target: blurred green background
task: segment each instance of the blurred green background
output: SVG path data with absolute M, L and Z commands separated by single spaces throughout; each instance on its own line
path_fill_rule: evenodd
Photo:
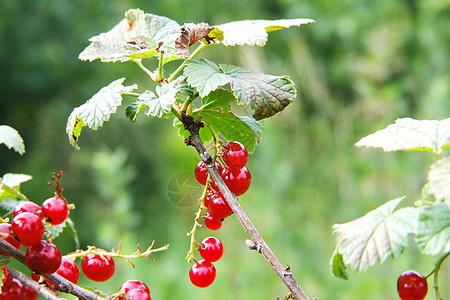
M 189 199 L 180 206 L 168 197 L 172 180 L 192 176 L 198 157 L 194 150 L 186 147 L 169 121 L 139 116 L 137 126 L 126 120 L 122 109 L 102 128 L 95 132 L 85 129 L 80 140 L 81 151 L 76 151 L 69 145 L 65 131 L 66 120 L 73 108 L 82 104 L 103 86 L 123 76 L 127 78 L 126 84 L 138 83 L 141 90 L 152 87 L 145 75 L 133 64 L 110 64 L 81 62 L 76 57 L 89 43 L 90 37 L 109 30 L 122 19 L 127 8 L 140 8 L 147 12 L 168 17 L 180 23 L 205 21 L 212 25 L 244 19 L 314 18 L 318 23 L 271 33 L 265 48 L 213 46 L 200 54 L 219 63 L 234 64 L 276 75 L 289 75 L 299 90 L 297 101 L 278 116 L 264 122 L 263 138 L 248 163 L 253 176 L 252 188 L 239 200 L 247 213 L 282 263 L 290 265 L 297 280 L 309 296 L 322 299 L 396 299 L 396 281 L 399 274 L 408 269 L 415 269 L 425 274 L 432 270 L 435 257 L 422 257 L 413 245 L 399 258 L 374 267 L 363 274 L 350 273 L 350 281 L 335 279 L 329 273 L 329 259 L 335 247 L 330 226 L 357 218 L 388 200 L 406 195 L 410 205 L 418 198 L 429 166 L 436 159 L 429 153 L 384 153 L 380 150 L 356 149 L 353 145 L 361 138 L 391 123 L 398 117 L 411 117 L 421 119 L 442 119 L 450 116 L 449 85 L 450 1 L 387 0 L 333 1 L 324 0 L 192 1 L 138 1 L 60 0 L 20 1 L 0 0 L 0 124 L 7 124 L 17 129 L 25 140 L 27 152 L 23 157 L 0 146 L 0 174 L 10 172 L 31 174 L 35 179 L 23 185 L 22 190 L 33 201 L 41 203 L 53 192 L 47 184 L 53 171 L 64 170 L 63 183 L 66 198 L 78 207 L 69 215 L 75 221 L 82 247 L 94 244 L 107 250 L 122 244 L 123 252 L 134 252 L 138 243 L 144 248 L 156 239 L 156 246 L 171 244 L 168 251 L 154 255 L 154 261 L 143 259 L 135 261 L 136 268 L 117 260 L 117 273 L 106 283 L 91 283 L 82 276 L 80 284 L 114 293 L 126 279 L 141 279 L 149 285 L 153 299 L 275 299 L 289 292 L 263 259 L 245 246 L 246 233 L 234 217 L 228 218 L 220 231 L 200 230 L 198 241 L 210 234 L 219 237 L 225 245 L 224 257 L 215 264 L 218 272 L 215 284 L 205 289 L 195 288 L 188 280 L 189 265 L 183 260 L 190 244 L 186 234 L 192 227 L 196 207 Z M 441 280 L 444 296 L 450 297 L 450 263 L 446 262 Z M 54 240 L 64 253 L 73 252 L 75 246 L 69 235 Z M 435 299 L 431 285 L 427 299 Z

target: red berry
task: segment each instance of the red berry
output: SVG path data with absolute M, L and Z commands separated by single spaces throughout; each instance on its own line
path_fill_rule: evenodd
M 248 160 L 248 154 L 247 150 L 244 145 L 239 142 L 232 141 L 225 145 L 222 157 L 223 161 L 225 162 L 229 169 L 236 170 L 234 169 L 239 169 L 243 168 L 246 164 Z
M 139 280 L 129 280 L 122 284 L 122 285 L 120 289 L 122 291 L 128 296 L 128 300 L 130 296 L 129 292 L 133 290 L 139 289 L 142 290 L 146 295 L 147 293 L 150 300 L 150 291 L 146 284 Z M 123 300 L 126 298 L 122 297 L 119 297 L 119 300 Z M 139 298 L 134 298 L 137 299 L 141 299 Z M 142 299 L 146 299 L 148 298 L 144 298 Z
M 13 218 L 17 216 L 19 214 L 25 212 L 29 212 L 36 215 L 41 219 L 44 219 L 44 216 L 42 212 L 41 207 L 37 204 L 33 202 L 27 201 L 28 202 L 23 202 L 16 206 L 13 212 Z
M 427 279 L 419 273 L 415 271 L 406 271 L 399 276 L 397 283 L 397 289 L 399 296 L 402 300 L 420 300 L 424 299 L 427 294 L 428 288 Z
M 0 233 L 1 233 L 0 237 L 13 246 L 18 249 L 20 249 L 21 245 L 19 241 L 18 240 L 14 238 L 13 233 L 12 235 L 11 225 L 7 223 L 1 223 L 0 226 Z M 10 255 L 2 251 L 0 251 L 0 254 L 6 255 L 6 256 L 10 257 Z
M 200 254 L 203 259 L 210 262 L 215 262 L 219 260 L 222 256 L 223 252 L 223 246 L 220 240 L 214 237 L 206 237 L 201 243 L 199 249 Z
M 66 257 L 62 257 L 60 268 L 55 272 L 59 275 L 71 282 L 77 285 L 80 275 L 79 269 L 77 265 L 73 260 Z M 53 288 L 58 290 L 59 288 L 52 282 L 48 280 L 46 280 L 49 285 Z
M 88 279 L 99 282 L 105 281 L 112 277 L 114 273 L 115 269 L 115 265 L 114 260 L 111 256 L 103 256 L 96 254 L 88 254 L 83 258 L 81 266 L 83 272 Z M 96 252 L 107 252 L 101 249 L 97 249 Z
M 53 244 L 43 240 L 41 240 L 39 244 L 31 246 L 27 249 L 25 256 L 25 263 L 31 270 L 41 274 L 47 275 L 52 274 L 58 270 L 61 264 L 61 260 L 62 258 L 61 253 L 57 246 Z
M 202 161 L 200 161 L 197 165 L 195 169 L 195 176 L 199 183 L 203 185 L 206 185 L 207 178 L 208 176 L 208 172 L 205 163 Z M 222 166 L 217 162 L 215 162 L 215 165 L 219 172 L 219 175 L 222 171 Z
M 218 218 L 222 219 L 227 217 L 233 212 L 221 193 L 217 191 L 211 198 L 209 202 L 209 211 Z
M 222 220 L 211 213 L 209 212 L 205 215 L 204 222 L 205 226 L 209 229 L 212 230 L 218 230 L 222 225 Z
M 138 288 L 136 289 L 131 290 L 125 295 L 127 296 L 127 300 L 151 300 L 150 294 L 146 292 L 143 288 Z
M 7 279 L 8 273 L 6 267 L 1 267 L 2 271 L 0 273 L 0 277 L 3 276 L 2 279 L 3 284 L 5 284 L 5 283 Z
M 226 184 L 232 193 L 233 193 L 237 196 L 244 194 L 248 189 L 250 185 L 251 181 L 251 175 L 249 171 L 245 166 L 243 168 L 235 170 L 229 169 L 227 168 L 223 169 L 222 176 Z
M 44 233 L 44 226 L 42 220 L 37 216 L 29 212 L 24 212 L 14 217 L 11 226 L 12 230 L 19 240 L 24 246 L 30 246 L 35 245 L 39 243 L 43 237 Z
M 60 198 L 56 197 L 52 197 L 44 201 L 42 205 L 42 211 L 45 216 L 51 224 L 56 225 L 63 223 L 67 218 L 68 214 L 68 210 L 66 201 Z
M 204 288 L 212 284 L 216 276 L 216 270 L 213 264 L 207 261 L 203 260 L 199 262 L 197 262 L 192 266 L 190 270 L 189 275 L 191 281 L 195 286 Z
M 0 299 L 3 300 L 27 300 L 27 295 L 24 291 L 23 286 L 19 281 L 11 276 L 8 276 L 7 280 L 3 286 L 1 288 Z
M 39 295 L 39 293 L 27 285 L 23 284 L 23 291 L 22 291 L 26 296 L 26 300 L 36 300 Z

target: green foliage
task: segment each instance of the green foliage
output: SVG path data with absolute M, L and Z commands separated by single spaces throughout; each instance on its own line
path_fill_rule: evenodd
M 22 155 L 25 151 L 25 146 L 22 138 L 18 132 L 18 131 L 11 127 L 6 125 L 0 125 L 0 144 L 5 144 L 10 150 L 11 148 L 15 151 Z

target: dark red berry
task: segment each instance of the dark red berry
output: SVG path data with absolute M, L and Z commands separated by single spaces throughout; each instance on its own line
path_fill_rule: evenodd
M 100 282 L 105 281 L 112 277 L 114 273 L 115 269 L 115 265 L 114 260 L 111 256 L 104 256 L 96 254 L 87 254 L 83 259 L 81 264 L 82 270 L 86 277 L 94 281 Z M 101 249 L 97 249 L 96 252 L 107 252 Z
M 26 300 L 36 300 L 39 295 L 39 293 L 27 285 L 23 284 L 23 291 L 22 291 L 26 296 Z
M 1 223 L 0 226 L 0 233 L 1 233 L 0 237 L 13 246 L 18 249 L 20 249 L 21 245 L 19 241 L 18 240 L 14 238 L 11 228 L 11 225 L 7 223 Z M 0 251 L 0 254 L 6 255 L 6 256 L 10 257 L 10 255 L 2 251 Z
M 11 226 L 12 230 L 21 243 L 25 246 L 31 246 L 39 244 L 44 234 L 44 226 L 42 220 L 36 215 L 29 212 L 24 212 L 14 217 Z
M 239 142 L 232 141 L 225 145 L 224 148 L 222 158 L 228 167 L 230 169 L 234 170 L 243 168 L 246 164 L 248 160 L 248 154 L 247 150 L 244 145 Z
M 195 169 L 195 176 L 199 183 L 203 185 L 206 185 L 207 178 L 208 176 L 208 172 L 205 163 L 202 161 L 200 161 L 197 165 Z M 215 165 L 219 172 L 219 175 L 222 171 L 222 166 L 217 162 L 215 162 Z
M 56 225 L 63 223 L 67 218 L 68 214 L 68 210 L 66 201 L 60 198 L 56 197 L 52 197 L 44 201 L 42 205 L 42 211 L 45 216 L 51 224 Z
M 248 189 L 251 183 L 251 175 L 249 171 L 245 166 L 243 168 L 235 170 L 227 169 L 229 168 L 224 168 L 222 172 L 222 176 L 226 184 L 232 193 L 233 193 L 237 196 L 244 194 Z
M 61 260 L 62 258 L 61 253 L 57 246 L 53 244 L 43 240 L 41 240 L 39 244 L 31 246 L 27 249 L 25 256 L 25 263 L 31 270 L 41 274 L 47 275 L 52 274 L 58 270 L 61 264 Z
M 222 224 L 222 220 L 211 213 L 209 212 L 205 215 L 204 219 L 204 223 L 207 228 L 211 230 L 217 230 L 221 228 Z
M 199 249 L 200 254 L 203 259 L 210 262 L 215 262 L 219 260 L 222 256 L 223 252 L 223 246 L 220 240 L 214 237 L 206 237 L 201 243 Z
M 211 198 L 209 202 L 209 211 L 218 218 L 222 219 L 228 217 L 232 212 L 232 210 L 220 192 L 216 192 Z
M 420 300 L 424 299 L 427 294 L 428 288 L 427 279 L 419 273 L 415 271 L 406 271 L 399 276 L 397 283 L 397 289 L 399 296 L 402 300 Z
M 191 281 L 195 286 L 203 288 L 208 286 L 212 284 L 216 276 L 216 270 L 213 264 L 207 261 L 203 260 L 198 262 L 197 262 L 192 266 L 190 270 L 189 275 Z
M 132 290 L 137 289 L 141 289 L 147 294 L 150 296 L 150 291 L 146 284 L 143 282 L 139 280 L 128 280 L 121 286 L 120 290 L 121 290 L 127 295 Z M 124 300 L 126 298 L 122 297 L 119 297 L 120 300 Z
M 8 276 L 8 277 L 5 283 L 1 288 L 0 299 L 3 300 L 27 300 L 27 295 L 24 291 L 23 286 L 19 281 L 11 276 Z
M 25 212 L 29 212 L 36 215 L 41 219 L 44 219 L 44 216 L 42 212 L 41 207 L 37 204 L 33 202 L 27 201 L 29 202 L 23 202 L 16 206 L 13 212 L 13 218 L 17 216 L 19 214 Z
M 66 257 L 62 257 L 60 268 L 55 272 L 59 275 L 71 282 L 77 285 L 80 275 L 79 269 L 77 265 L 73 260 Z M 48 280 L 46 280 L 49 285 L 53 288 L 58 290 L 58 287 L 52 282 Z

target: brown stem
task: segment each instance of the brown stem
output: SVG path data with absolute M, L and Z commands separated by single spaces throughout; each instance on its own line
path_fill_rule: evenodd
M 207 152 L 205 147 L 201 140 L 199 133 L 199 129 L 203 126 L 200 119 L 194 121 L 193 117 L 183 114 L 182 117 L 182 121 L 185 127 L 192 135 L 185 140 L 185 144 L 195 147 L 201 158 L 204 161 L 210 175 L 236 216 L 251 238 L 253 242 L 251 246 L 261 254 L 286 285 L 290 291 L 293 298 L 299 300 L 310 300 L 299 285 L 294 279 L 289 267 L 283 266 L 263 239 L 240 205 L 236 196 L 227 187 L 215 166 L 214 162 L 210 154 Z
M 88 291 L 77 285 L 72 283 L 59 275 L 55 273 L 51 275 L 42 275 L 54 283 L 59 286 L 60 290 L 65 293 L 69 293 L 76 296 L 81 300 L 105 300 L 106 298 L 101 297 L 89 291 Z M 14 258 L 23 264 L 25 264 L 25 254 L 4 240 L 5 239 L 0 238 L 0 250 L 9 254 Z M 32 288 L 38 291 L 42 295 L 48 299 L 53 299 L 55 298 L 50 298 L 40 292 L 42 291 L 29 285 Z M 26 277 L 23 273 L 22 275 Z

